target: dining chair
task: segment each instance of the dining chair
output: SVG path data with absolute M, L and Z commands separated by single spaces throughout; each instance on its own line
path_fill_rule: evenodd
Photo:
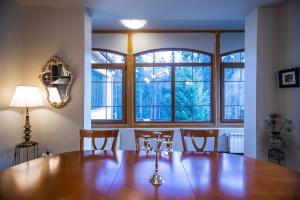
M 154 138 L 156 137 L 155 132 L 161 132 L 160 138 L 165 138 L 172 142 L 173 142 L 174 132 L 173 130 L 154 131 L 144 130 L 134 130 L 135 134 L 135 138 L 136 150 L 138 151 L 140 150 L 140 146 L 139 139 L 142 138 L 146 139 L 147 138 Z
M 203 152 L 205 147 L 206 147 L 207 139 L 209 137 L 213 137 L 214 139 L 214 152 L 218 152 L 218 130 L 202 130 L 184 129 L 180 129 L 182 141 L 184 151 L 187 151 L 187 146 L 186 142 L 185 137 L 191 137 L 191 140 L 193 145 L 197 152 Z M 203 144 L 201 148 L 198 147 L 195 140 L 195 137 L 202 138 L 203 138 Z
M 93 150 L 104 150 L 107 144 L 109 138 L 113 138 L 112 147 L 111 145 L 111 150 L 115 150 L 116 145 L 119 132 L 118 128 L 117 130 L 80 130 L 80 151 L 83 151 L 84 142 L 84 138 L 91 138 L 92 140 L 92 144 Z M 102 148 L 97 148 L 95 140 L 98 138 L 104 138 L 104 141 L 102 146 L 100 147 Z

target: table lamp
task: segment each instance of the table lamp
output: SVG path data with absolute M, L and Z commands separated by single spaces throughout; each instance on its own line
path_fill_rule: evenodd
M 25 141 L 23 142 L 23 146 L 31 146 L 34 142 L 30 140 L 31 136 L 30 134 L 31 132 L 31 127 L 29 119 L 29 115 L 28 108 L 31 107 L 36 107 L 43 106 L 41 95 L 39 90 L 38 87 L 30 86 L 17 86 L 14 94 L 10 103 L 11 108 L 12 107 L 21 107 L 26 108 L 26 120 L 24 128 L 24 137 Z

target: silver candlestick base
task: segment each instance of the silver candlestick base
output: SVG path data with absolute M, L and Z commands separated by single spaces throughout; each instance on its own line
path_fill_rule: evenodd
M 149 182 L 155 186 L 158 186 L 164 183 L 165 183 L 165 181 L 163 177 L 158 173 L 154 173 L 149 179 Z

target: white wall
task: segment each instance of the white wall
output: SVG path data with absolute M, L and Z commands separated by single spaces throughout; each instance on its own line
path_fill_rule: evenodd
M 249 15 L 247 17 L 245 21 L 245 58 L 246 56 L 245 63 L 245 95 L 244 99 L 245 103 L 244 128 L 244 141 L 245 155 L 251 157 L 256 157 L 256 86 L 257 78 L 256 80 L 257 68 L 257 29 L 258 11 L 256 10 Z
M 267 160 L 267 154 L 269 133 L 265 125 L 264 120 L 269 113 L 277 113 L 281 115 L 285 118 L 292 119 L 294 126 L 293 130 L 290 134 L 285 136 L 286 146 L 285 152 L 286 162 L 286 166 L 296 171 L 300 171 L 300 158 L 299 154 L 300 136 L 299 130 L 300 118 L 299 99 L 300 101 L 300 88 L 294 88 L 280 89 L 278 86 L 277 74 L 278 70 L 291 67 L 300 66 L 300 53 L 299 49 L 300 41 L 299 37 L 300 33 L 300 1 L 289 0 L 278 8 L 260 8 L 249 15 L 246 19 L 246 35 L 245 39 L 246 59 L 245 112 L 245 151 L 246 155 L 259 158 L 257 159 Z
M 280 46 L 278 52 L 280 59 L 278 66 L 279 70 L 282 69 L 294 67 L 300 67 L 300 24 L 300 1 L 295 0 L 293 1 L 288 1 L 282 5 L 279 11 L 280 35 Z M 286 136 L 286 165 L 290 168 L 294 170 L 300 171 L 300 153 L 299 149 L 300 145 L 300 108 L 299 104 L 300 100 L 300 88 L 289 88 L 285 89 L 278 89 L 278 101 L 279 113 L 285 117 L 293 120 L 293 129 L 292 133 Z
M 164 48 L 186 48 L 200 50 L 212 53 L 214 53 L 215 35 L 211 33 L 133 33 L 133 53 L 138 53 L 149 50 L 153 49 Z M 117 51 L 123 53 L 127 54 L 127 34 L 96 34 L 98 33 L 92 35 L 92 48 L 99 48 Z M 225 33 L 221 35 L 221 53 L 223 53 L 235 50 L 244 48 L 244 33 Z
M 20 109 L 14 109 L 8 107 L 16 86 L 22 83 L 22 53 L 21 24 L 21 11 L 14 1 L 8 0 L 4 0 L 0 2 L 0 25 L 1 29 L 0 34 L 0 60 L 1 62 L 0 67 L 1 71 L 0 86 L 0 169 L 6 168 L 12 163 L 13 159 L 14 145 L 21 141 L 23 134 L 22 132 L 25 121 L 24 110 Z
M 111 50 L 127 54 L 127 50 L 128 38 L 127 34 L 93 34 L 92 37 L 92 47 L 95 48 L 99 48 Z

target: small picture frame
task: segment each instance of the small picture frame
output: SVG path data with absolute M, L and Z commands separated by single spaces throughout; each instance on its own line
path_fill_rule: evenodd
M 281 70 L 278 72 L 279 80 L 279 88 L 299 87 L 299 68 L 297 67 L 298 68 L 293 68 L 285 70 Z

